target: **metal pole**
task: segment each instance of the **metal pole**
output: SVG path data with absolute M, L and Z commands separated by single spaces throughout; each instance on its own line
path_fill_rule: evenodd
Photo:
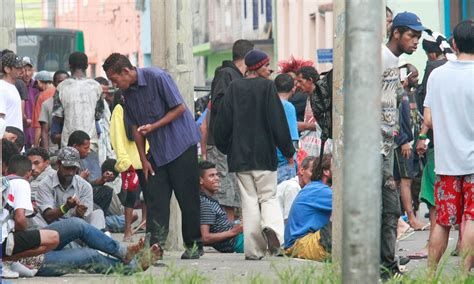
M 342 259 L 342 239 L 343 201 L 343 153 L 344 148 L 343 141 L 344 133 L 343 129 L 344 107 L 344 93 L 343 89 L 344 73 L 344 50 L 345 14 L 345 4 L 344 0 L 335 0 L 333 3 L 333 15 L 334 39 L 333 46 L 334 50 L 333 63 L 333 130 L 333 160 L 332 165 L 333 185 L 333 198 L 332 231 L 333 235 L 332 244 L 332 257 L 333 263 L 337 265 L 337 271 L 340 272 L 340 266 Z
M 380 148 L 381 132 L 380 128 L 381 104 L 380 100 L 381 88 L 381 39 L 382 33 L 380 0 L 346 0 L 345 51 L 344 78 L 344 120 L 343 209 L 343 238 L 342 283 L 378 283 L 379 275 L 380 244 L 381 188 L 381 159 Z
M 191 0 L 179 0 L 175 1 L 161 0 L 151 0 L 151 32 L 152 54 L 152 64 L 169 72 L 175 81 L 183 97 L 188 108 L 192 111 L 194 110 L 194 96 L 193 89 L 194 85 L 192 43 L 192 19 Z M 181 212 L 175 197 L 173 193 L 170 208 L 170 224 L 166 247 L 170 250 L 181 250 L 183 243 L 181 225 Z
M 0 0 L 0 5 L 1 9 L 0 14 L 0 50 L 7 49 L 11 50 L 16 51 L 16 33 L 15 20 L 16 22 L 15 13 L 15 0 Z

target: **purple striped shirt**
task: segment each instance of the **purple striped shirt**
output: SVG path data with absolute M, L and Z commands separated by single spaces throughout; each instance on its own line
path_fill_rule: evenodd
M 152 67 L 150 68 L 137 68 L 137 83 L 131 86 L 124 91 L 125 105 L 125 119 L 129 124 L 139 126 L 153 123 L 163 118 L 168 111 L 184 102 L 182 97 L 175 83 L 170 75 L 159 68 Z M 191 146 L 197 144 L 200 139 L 200 134 L 192 114 L 187 107 L 186 111 L 180 116 L 170 123 L 145 136 L 150 145 L 149 153 L 157 166 L 162 166 L 174 160 L 178 157 Z

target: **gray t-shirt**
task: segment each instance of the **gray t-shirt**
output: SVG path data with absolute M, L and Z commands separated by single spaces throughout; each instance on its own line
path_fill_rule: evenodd
M 435 164 L 435 171 L 437 175 L 448 175 L 453 176 L 474 174 L 474 168 L 474 61 L 448 61 L 447 63 L 433 70 L 428 80 L 426 96 L 424 106 L 430 108 L 431 112 L 434 138 L 436 142 L 434 147 L 436 155 Z
M 48 145 L 48 149 L 50 153 L 55 153 L 58 149 L 58 145 L 53 143 L 50 136 L 51 132 L 52 118 L 53 100 L 54 101 L 53 97 L 52 97 L 43 102 L 43 103 L 41 107 L 40 115 L 39 116 L 39 120 L 40 124 L 48 123 Z

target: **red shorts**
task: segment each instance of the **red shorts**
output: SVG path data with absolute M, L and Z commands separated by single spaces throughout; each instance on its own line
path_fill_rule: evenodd
M 474 220 L 474 174 L 459 176 L 454 176 L 436 175 L 435 188 L 435 202 L 437 214 L 437 223 L 444 226 L 449 226 L 461 223 L 462 217 L 466 220 Z

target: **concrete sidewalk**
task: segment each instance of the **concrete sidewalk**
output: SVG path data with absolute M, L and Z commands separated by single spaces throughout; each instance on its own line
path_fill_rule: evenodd
M 316 269 L 315 274 L 323 274 L 317 271 L 328 267 L 321 263 L 310 261 L 278 257 L 269 257 L 259 261 L 245 261 L 243 254 L 226 254 L 218 253 L 207 247 L 205 255 L 198 260 L 180 260 L 181 252 L 165 252 L 164 258 L 158 267 L 152 267 L 145 272 L 130 276 L 109 276 L 85 274 L 72 274 L 56 278 L 50 277 L 36 277 L 32 279 L 4 280 L 4 283 L 135 283 L 139 282 L 154 283 L 156 279 L 166 282 L 173 282 L 180 283 L 190 279 L 201 279 L 205 277 L 205 283 L 250 283 L 260 279 L 276 281 L 286 276 L 277 274 L 291 274 L 293 269 L 310 270 Z M 417 252 L 425 246 L 429 235 L 429 231 L 418 231 L 408 238 L 399 242 L 398 247 L 398 255 L 405 256 Z M 426 267 L 426 259 L 412 260 L 406 267 L 408 276 L 424 275 Z M 452 257 L 448 256 L 445 265 L 446 273 L 456 273 L 459 268 L 459 257 Z M 457 241 L 458 231 L 451 231 L 447 254 L 453 250 Z M 122 234 L 114 234 L 114 238 L 121 239 Z M 149 277 L 151 275 L 157 278 Z

